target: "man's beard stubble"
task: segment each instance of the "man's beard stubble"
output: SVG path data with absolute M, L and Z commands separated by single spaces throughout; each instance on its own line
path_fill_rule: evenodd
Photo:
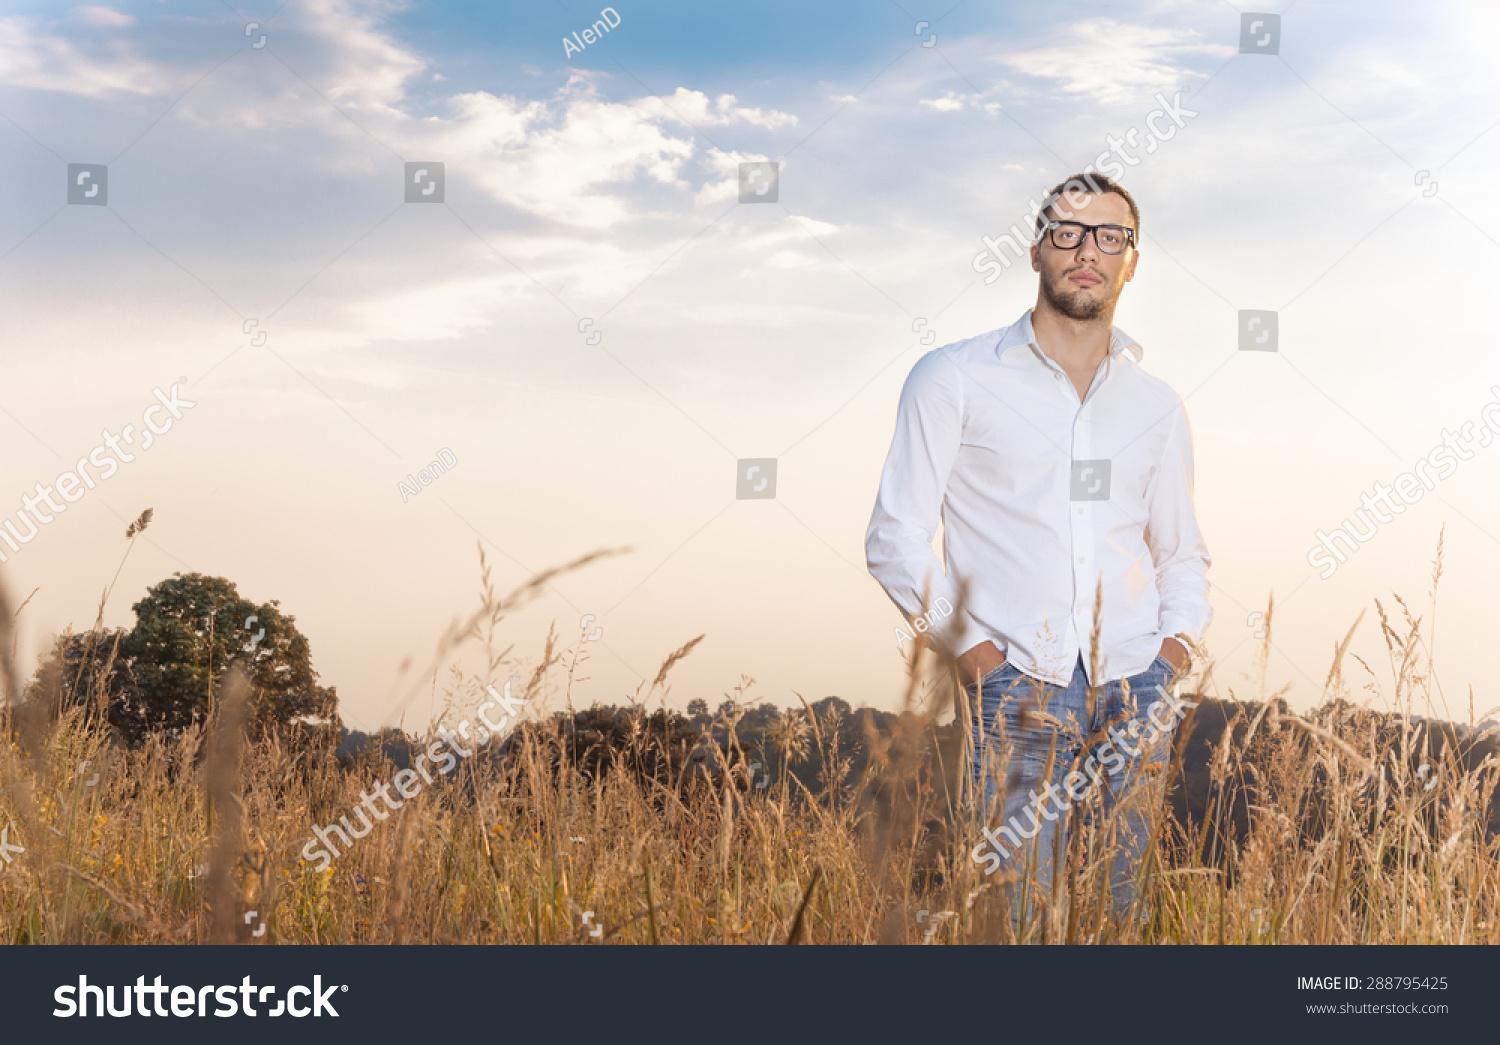
M 1059 291 L 1050 280 L 1042 280 L 1043 294 L 1048 304 L 1061 314 L 1075 321 L 1092 321 L 1112 311 L 1122 288 L 1117 286 L 1108 297 L 1094 299 L 1088 291 L 1081 288 L 1073 292 Z

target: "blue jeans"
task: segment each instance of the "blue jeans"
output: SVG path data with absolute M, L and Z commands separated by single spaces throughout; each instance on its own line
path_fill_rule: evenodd
M 1033 895 L 1052 896 L 1054 854 L 1067 865 L 1069 808 L 1076 806 L 1074 823 L 1095 824 L 1096 858 L 1112 836 L 1111 887 L 1115 909 L 1124 911 L 1134 899 L 1136 869 L 1150 836 L 1151 818 L 1161 798 L 1173 727 L 1185 706 L 1167 695 L 1174 668 L 1160 654 L 1145 672 L 1096 687 L 1092 708 L 1081 654 L 1068 687 L 1062 687 L 1027 676 L 1008 661 L 966 688 L 974 714 L 972 771 L 976 795 L 982 795 L 981 821 L 985 840 L 972 853 L 974 860 L 989 864 L 986 874 L 1010 865 L 1033 884 Z

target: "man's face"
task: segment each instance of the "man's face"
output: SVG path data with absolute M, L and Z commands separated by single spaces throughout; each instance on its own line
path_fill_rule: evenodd
M 1138 258 L 1135 248 L 1128 246 L 1120 254 L 1108 254 L 1099 249 L 1094 235 L 1090 232 L 1077 247 L 1067 250 L 1056 248 L 1047 234 L 1031 250 L 1033 267 L 1040 275 L 1040 287 L 1045 300 L 1060 313 L 1074 320 L 1089 321 L 1112 310 L 1126 283 L 1133 278 Z M 1064 193 L 1048 212 L 1056 220 L 1095 224 L 1114 224 L 1134 229 L 1129 206 L 1124 198 L 1114 193 Z

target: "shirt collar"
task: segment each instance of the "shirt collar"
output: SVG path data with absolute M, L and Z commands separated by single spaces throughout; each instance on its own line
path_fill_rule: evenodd
M 1014 348 L 1035 344 L 1035 336 L 1031 320 L 1032 310 L 1028 309 L 1016 322 L 1002 332 L 997 347 L 997 356 L 1001 356 Z M 1111 331 L 1109 357 L 1116 358 L 1123 352 L 1128 352 L 1134 362 L 1140 362 L 1144 353 L 1144 347 L 1118 327 L 1112 327 Z

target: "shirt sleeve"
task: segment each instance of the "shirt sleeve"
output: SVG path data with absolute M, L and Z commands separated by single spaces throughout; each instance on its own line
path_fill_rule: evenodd
M 962 437 L 963 393 L 961 373 L 942 348 L 927 354 L 914 366 L 901 392 L 894 437 L 886 460 L 866 540 L 867 565 L 871 573 L 909 621 L 927 613 L 930 626 L 926 629 L 934 644 L 955 657 L 990 638 L 961 604 L 956 580 L 947 576 L 932 546 L 950 473 L 957 457 Z M 951 611 L 945 615 L 938 599 L 946 599 Z
M 1149 517 L 1146 536 L 1155 567 L 1159 602 L 1159 640 L 1181 634 L 1199 644 L 1214 615 L 1208 597 L 1210 587 L 1206 575 L 1211 559 L 1196 520 L 1193 504 L 1194 466 L 1190 427 L 1179 397 L 1175 416 L 1160 460 L 1147 495 Z

